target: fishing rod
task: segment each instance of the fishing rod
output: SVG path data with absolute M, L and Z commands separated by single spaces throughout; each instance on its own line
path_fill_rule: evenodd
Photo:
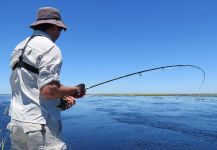
M 205 71 L 201 68 L 197 66 L 193 65 L 168 65 L 170 66 L 165 66 L 153 68 L 140 71 L 132 73 L 118 77 L 102 82 L 98 83 L 84 89 L 86 90 L 102 85 L 117 80 L 131 76 L 133 76 L 139 74 L 141 77 L 142 73 L 153 71 L 156 70 L 158 70 L 171 68 L 182 67 L 188 67 L 195 68 L 199 70 L 203 73 L 203 79 L 202 81 L 199 89 L 203 86 L 205 79 Z M 66 101 L 64 97 L 62 99 L 61 97 L 60 103 L 57 107 L 61 108 L 63 110 L 68 109 L 68 104 L 67 99 Z
M 138 73 L 141 77 L 142 73 L 153 71 L 156 70 L 158 70 L 171 68 L 182 67 L 188 67 L 195 68 L 199 70 L 203 73 L 203 79 L 199 88 L 199 89 L 203 86 L 205 79 L 206 75 L 205 77 L 205 71 L 201 68 L 197 66 L 193 65 L 168 65 L 170 66 L 165 66 L 153 68 L 140 71 L 132 73 L 118 77 L 102 82 L 95 84 L 86 88 L 86 90 L 102 85 L 110 82 L 124 78 L 131 76 L 137 75 Z

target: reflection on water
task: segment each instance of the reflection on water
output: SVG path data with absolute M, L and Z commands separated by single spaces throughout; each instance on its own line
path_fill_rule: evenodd
M 178 97 L 172 96 L 163 96 L 157 97 L 145 96 L 147 97 L 139 96 L 130 97 L 124 96 L 111 96 L 107 97 L 99 96 L 92 96 L 78 100 L 75 107 L 62 113 L 63 125 L 63 139 L 67 142 L 69 149 L 84 150 L 147 150 L 216 150 L 217 146 L 217 97 L 204 97 L 182 96 Z M 6 123 L 3 118 L 1 121 Z M 5 104 L 3 101 L 0 105 Z

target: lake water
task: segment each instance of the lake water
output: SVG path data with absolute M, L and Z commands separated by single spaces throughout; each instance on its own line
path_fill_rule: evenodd
M 79 100 L 73 108 L 62 113 L 63 127 L 63 139 L 67 144 L 69 149 L 80 150 L 161 150 L 217 150 L 217 97 L 213 97 L 169 96 L 131 96 L 88 96 Z M 9 103 L 10 96 L 4 95 L 0 95 L 0 112 L 1 116 L 0 121 L 0 138 L 4 138 L 8 132 L 5 127 L 10 118 L 4 115 L 3 116 L 5 108 Z M 7 137 L 5 150 L 10 148 L 10 139 Z

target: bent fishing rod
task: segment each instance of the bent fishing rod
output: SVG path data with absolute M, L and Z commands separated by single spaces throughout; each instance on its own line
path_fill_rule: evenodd
M 168 66 L 165 66 L 153 68 L 140 71 L 132 73 L 118 77 L 102 82 L 95 84 L 87 88 L 84 89 L 86 90 L 102 85 L 117 80 L 128 77 L 136 75 L 140 75 L 141 77 L 142 73 L 150 72 L 155 70 L 159 70 L 171 68 L 182 67 L 188 67 L 195 68 L 199 70 L 203 73 L 203 79 L 201 84 L 199 88 L 199 89 L 203 86 L 205 79 L 205 71 L 201 68 L 197 66 L 191 65 L 172 65 Z M 62 98 L 61 99 L 60 104 L 56 107 L 62 108 L 60 109 L 64 110 L 68 109 L 68 104 L 67 99 L 66 101 L 64 97 Z
M 150 72 L 152 71 L 166 69 L 170 68 L 183 67 L 188 67 L 195 68 L 199 70 L 203 73 L 203 79 L 199 88 L 199 89 L 203 86 L 205 79 L 206 75 L 205 77 L 205 71 L 201 68 L 197 66 L 193 65 L 168 65 L 170 66 L 165 66 L 153 68 L 140 71 L 132 73 L 118 77 L 102 82 L 95 84 L 86 88 L 86 90 L 102 85 L 110 82 L 114 81 L 124 78 L 131 76 L 138 75 L 142 76 L 141 75 L 146 72 Z

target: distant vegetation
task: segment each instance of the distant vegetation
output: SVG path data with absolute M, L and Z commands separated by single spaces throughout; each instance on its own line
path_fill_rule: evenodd
M 106 96 L 193 96 L 208 97 L 217 97 L 217 93 L 180 93 L 182 94 L 178 93 L 103 93 L 101 94 L 88 94 L 91 95 Z
M 196 96 L 211 97 L 217 97 L 217 93 L 104 93 L 92 94 L 88 94 L 87 92 L 87 95 L 91 95 L 106 96 Z M 0 94 L 1 95 L 12 95 L 10 94 Z

